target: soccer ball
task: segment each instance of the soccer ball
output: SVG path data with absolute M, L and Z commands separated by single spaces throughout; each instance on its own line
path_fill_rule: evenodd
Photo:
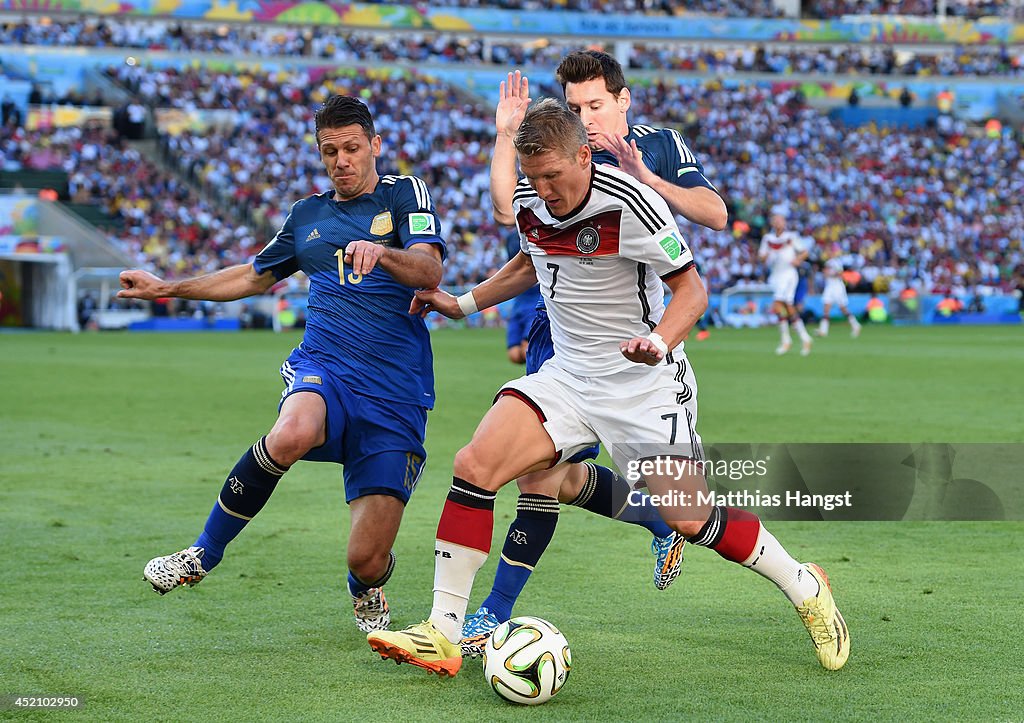
M 555 626 L 543 619 L 526 616 L 519 616 L 501 624 L 493 631 L 486 644 L 483 657 L 484 675 L 488 683 L 499 696 L 514 703 L 536 705 L 548 701 L 564 686 L 571 668 L 571 654 L 566 638 Z

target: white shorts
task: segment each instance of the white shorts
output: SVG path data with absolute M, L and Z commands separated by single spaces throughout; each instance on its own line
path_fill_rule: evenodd
M 770 275 L 769 282 L 772 289 L 774 301 L 781 301 L 792 305 L 794 301 L 796 289 L 799 281 L 799 274 L 794 267 L 791 273 L 787 271 L 783 273 Z
M 625 371 L 599 377 L 580 377 L 561 368 L 555 359 L 550 360 L 537 372 L 506 383 L 498 393 L 518 397 L 536 411 L 556 449 L 556 460 L 567 459 L 599 441 L 605 445 L 619 470 L 625 474 L 630 462 L 658 455 L 669 455 L 694 459 L 704 459 L 700 436 L 696 432 L 697 410 L 697 388 L 694 374 L 684 353 L 680 349 L 672 354 L 673 363 L 663 362 L 657 366 L 638 365 Z
M 844 284 L 840 281 L 830 279 L 826 281 L 825 287 L 822 296 L 822 301 L 824 305 L 833 305 L 841 307 L 848 307 L 848 298 L 846 289 Z

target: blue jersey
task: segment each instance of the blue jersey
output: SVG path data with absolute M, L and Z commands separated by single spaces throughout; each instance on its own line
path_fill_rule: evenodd
M 718 192 L 705 176 L 703 166 L 686 145 L 678 131 L 671 129 L 657 129 L 644 125 L 633 125 L 624 138 L 627 144 L 635 140 L 644 163 L 654 174 L 667 181 L 683 188 L 705 187 Z M 618 166 L 618 161 L 613 154 L 605 150 L 598 150 L 593 152 L 594 163 Z
M 418 178 L 406 176 L 382 176 L 373 192 L 348 201 L 334 201 L 332 191 L 295 202 L 279 233 L 257 256 L 252 264 L 259 274 L 269 270 L 280 280 L 300 270 L 311 279 L 305 335 L 299 349 L 329 370 L 355 394 L 431 408 L 435 398 L 429 333 L 423 319 L 407 313 L 414 290 L 397 282 L 379 266 L 366 276 L 353 274 L 351 265 L 344 265 L 343 250 L 352 241 L 367 240 L 401 250 L 420 243 L 436 244 L 445 255 L 439 222 L 425 184 Z

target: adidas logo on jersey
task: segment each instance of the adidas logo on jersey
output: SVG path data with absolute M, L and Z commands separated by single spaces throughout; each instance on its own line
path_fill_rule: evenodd
M 306 243 L 307 242 L 320 238 L 321 236 L 317 228 L 314 228 L 305 239 Z

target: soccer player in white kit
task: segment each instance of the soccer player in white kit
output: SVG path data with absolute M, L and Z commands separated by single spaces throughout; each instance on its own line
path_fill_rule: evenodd
M 824 267 L 825 285 L 822 296 L 823 308 L 823 314 L 817 331 L 818 335 L 823 337 L 828 335 L 831 309 L 833 305 L 838 306 L 843 316 L 847 318 L 850 324 L 852 337 L 857 338 L 861 331 L 861 326 L 854 315 L 849 311 L 847 291 L 842 277 L 843 267 L 842 263 L 838 257 L 833 257 L 826 262 Z
M 780 214 L 774 214 L 771 218 L 772 230 L 763 236 L 758 254 L 759 258 L 767 263 L 770 269 L 769 281 L 773 294 L 773 308 L 779 319 L 780 344 L 775 353 L 780 355 L 785 354 L 791 347 L 790 327 L 796 330 L 802 342 L 801 354 L 805 356 L 810 353 L 812 341 L 794 305 L 795 292 L 799 281 L 798 267 L 805 261 L 808 255 L 798 234 L 786 229 L 786 219 Z
M 702 444 L 696 431 L 697 387 L 681 341 L 708 306 L 705 289 L 668 206 L 656 191 L 617 169 L 595 166 L 580 119 L 557 101 L 546 99 L 528 110 L 514 141 L 526 180 L 516 190 L 513 205 L 523 250 L 498 273 L 458 299 L 437 289 L 418 293 L 410 312 L 436 310 L 455 317 L 513 297 L 538 280 L 550 314 L 555 354 L 539 371 L 504 384 L 470 441 L 455 457 L 452 485 L 437 529 L 433 609 L 428 620 L 400 631 L 370 633 L 368 643 L 382 658 L 409 663 L 440 675 L 455 676 L 463 663 L 459 642 L 474 578 L 490 552 L 496 491 L 519 475 L 544 468 L 600 440 L 621 470 L 634 463 L 668 457 L 686 461 L 702 461 Z M 650 493 L 679 502 L 658 508 L 668 525 L 697 545 L 705 546 L 773 581 L 794 605 L 812 639 L 820 664 L 829 670 L 841 669 L 849 655 L 849 634 L 820 566 L 796 562 L 751 512 L 693 501 L 708 489 L 702 474 L 644 474 Z M 664 305 L 663 282 L 673 291 L 671 303 Z

